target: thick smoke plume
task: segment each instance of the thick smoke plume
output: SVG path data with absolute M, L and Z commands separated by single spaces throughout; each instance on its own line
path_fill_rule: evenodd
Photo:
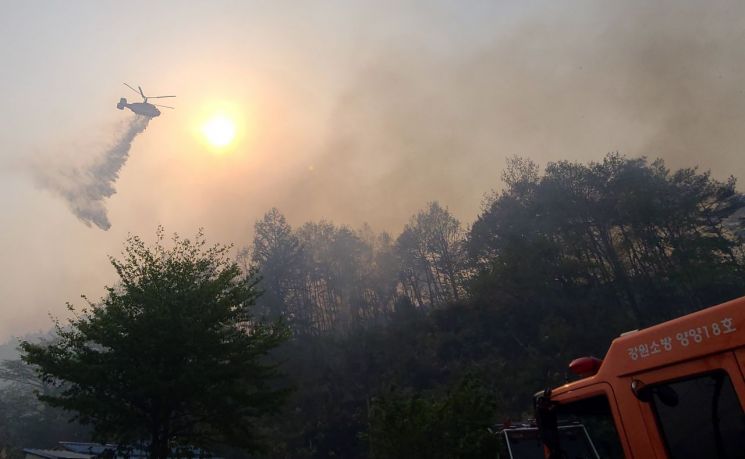
M 471 32 L 452 29 L 418 10 L 400 23 L 417 25 L 378 43 L 365 43 L 368 50 L 356 76 L 349 78 L 329 119 L 326 143 L 298 174 L 298 179 L 283 188 L 287 196 L 277 202 L 282 210 L 300 220 L 322 216 L 355 224 L 366 222 L 395 231 L 429 200 L 438 200 L 465 221 L 476 218 L 483 194 L 503 186 L 499 178 L 507 157 L 514 155 L 528 157 L 543 166 L 552 161 L 567 160 L 586 162 L 601 159 L 607 152 L 664 159 L 670 168 L 699 166 L 721 180 L 732 174 L 744 181 L 745 107 L 745 57 L 745 3 L 729 1 L 696 2 L 689 0 L 598 2 L 580 0 L 567 2 L 480 2 L 494 6 L 494 14 Z M 501 26 L 492 24 L 509 3 L 535 3 L 541 7 Z M 465 9 L 456 1 L 445 18 Z M 395 7 L 397 18 L 408 11 L 406 7 Z
M 116 193 L 114 184 L 118 177 L 120 170 L 126 161 L 132 144 L 137 135 L 141 133 L 147 128 L 150 118 L 138 115 L 130 121 L 121 135 L 112 146 L 105 151 L 91 163 L 82 167 L 71 164 L 64 164 L 52 170 L 48 168 L 35 168 L 36 178 L 40 185 L 58 194 L 66 200 L 71 211 L 84 223 L 88 226 L 94 224 L 101 229 L 107 230 L 111 227 L 104 200 Z

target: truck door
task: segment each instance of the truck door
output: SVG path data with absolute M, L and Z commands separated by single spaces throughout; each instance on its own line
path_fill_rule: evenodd
M 671 459 L 707 458 L 718 459 L 743 457 L 745 449 L 745 415 L 742 402 L 745 398 L 745 385 L 733 352 L 707 356 L 691 361 L 633 375 L 630 388 L 641 402 L 640 407 L 651 439 L 657 439 Z
M 586 448 L 581 452 L 561 437 L 561 451 L 558 457 L 568 457 L 584 459 L 621 459 L 631 456 L 623 452 L 627 447 L 623 438 L 619 433 L 624 431 L 619 424 L 620 420 L 613 391 L 610 385 L 606 383 L 599 383 L 556 396 L 552 400 L 558 403 L 556 414 L 558 425 L 581 425 L 586 431 L 590 441 L 591 451 Z
M 742 348 L 735 350 L 735 355 L 739 365 L 741 373 L 741 377 L 745 378 L 745 348 Z

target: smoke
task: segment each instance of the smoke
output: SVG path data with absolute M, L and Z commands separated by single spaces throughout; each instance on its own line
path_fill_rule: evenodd
M 440 27 L 421 30 L 421 11 L 409 22 L 420 27 L 390 35 L 391 40 L 370 44 L 358 71 L 349 78 L 328 121 L 327 141 L 290 187 L 282 209 L 301 218 L 328 217 L 358 224 L 365 221 L 396 229 L 429 200 L 437 200 L 468 221 L 478 214 L 482 195 L 501 187 L 500 174 L 506 158 L 513 155 L 527 156 L 542 165 L 559 160 L 593 161 L 614 150 L 629 156 L 662 157 L 672 169 L 699 165 L 721 179 L 730 174 L 745 178 L 742 146 L 745 141 L 745 87 L 741 78 L 745 73 L 743 21 L 745 5 L 741 2 L 664 1 L 658 2 L 572 2 L 543 7 L 503 27 L 485 27 L 475 40 L 467 31 L 443 32 Z
M 35 179 L 39 185 L 59 195 L 67 202 L 68 206 L 75 216 L 88 226 L 94 225 L 103 230 L 107 230 L 111 227 L 104 200 L 116 193 L 114 186 L 121 169 L 128 157 L 131 146 L 135 138 L 147 128 L 150 118 L 137 115 L 129 121 L 125 129 L 115 143 L 89 164 L 84 166 L 77 166 L 69 161 L 51 169 L 48 165 L 34 167 Z

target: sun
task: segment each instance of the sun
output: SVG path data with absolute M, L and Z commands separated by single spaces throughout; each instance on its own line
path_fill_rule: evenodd
M 215 147 L 225 147 L 231 144 L 235 137 L 236 133 L 236 126 L 233 120 L 222 115 L 217 115 L 205 122 L 202 128 L 202 132 L 209 144 Z

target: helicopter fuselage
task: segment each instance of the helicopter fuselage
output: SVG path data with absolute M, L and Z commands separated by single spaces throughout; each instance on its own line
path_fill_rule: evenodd
M 151 118 L 159 116 L 161 113 L 159 109 L 152 104 L 145 102 L 131 103 L 127 103 L 126 98 L 121 98 L 119 103 L 117 105 L 117 109 L 123 110 L 125 107 L 128 108 L 136 114 L 149 117 Z

